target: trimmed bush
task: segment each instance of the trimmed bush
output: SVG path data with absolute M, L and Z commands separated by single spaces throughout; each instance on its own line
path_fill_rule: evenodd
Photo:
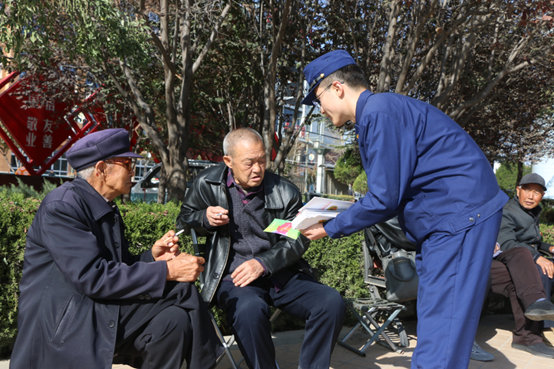
M 6 190 L 0 192 L 0 232 L 0 283 L 1 287 L 0 300 L 0 352 L 11 346 L 15 338 L 17 330 L 17 321 L 19 286 L 22 272 L 26 235 L 40 202 L 35 199 L 25 198 L 23 193 L 15 193 L 8 197 Z
M 363 239 L 362 233 L 358 232 L 350 236 L 339 239 L 331 239 L 327 237 L 312 242 L 309 250 L 305 253 L 304 257 L 317 272 L 320 282 L 336 289 L 345 297 L 368 297 L 368 291 L 363 280 L 363 265 L 364 261 L 361 247 L 361 243 Z
M 348 195 L 337 195 L 327 194 L 323 194 L 322 197 L 332 199 L 344 201 L 349 201 L 353 202 L 354 200 L 354 196 Z
M 165 205 L 162 204 L 138 202 L 125 204 L 117 203 L 125 225 L 125 237 L 129 241 L 131 254 L 139 254 L 151 248 L 154 243 L 170 230 L 175 230 L 175 222 L 180 210 L 180 205 L 170 202 Z M 180 235 L 180 239 L 181 251 L 191 253 L 192 251 L 192 242 L 189 236 Z

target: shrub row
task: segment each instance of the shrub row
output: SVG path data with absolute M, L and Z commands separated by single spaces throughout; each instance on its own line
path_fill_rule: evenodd
M 32 198 L 24 198 L 26 194 L 0 189 L 0 248 L 0 281 L 1 285 L 0 302 L 0 351 L 6 353 L 14 341 L 17 333 L 18 287 L 22 272 L 26 233 L 30 226 L 40 204 L 39 200 Z M 362 274 L 363 260 L 360 244 L 362 238 L 359 233 L 339 240 L 331 240 L 327 238 L 313 242 L 305 257 L 317 271 L 321 282 L 335 288 L 346 297 L 366 296 Z M 126 236 L 129 241 L 132 253 L 140 253 L 149 249 L 153 243 L 169 230 L 175 227 L 174 223 L 180 207 L 172 202 L 165 205 L 140 203 L 118 204 L 126 226 Z M 277 320 L 279 330 L 297 328 L 298 322 L 284 316 Z M 191 236 L 181 237 L 182 251 L 191 253 L 192 249 Z M 214 315 L 219 322 L 224 318 L 222 313 L 214 309 Z

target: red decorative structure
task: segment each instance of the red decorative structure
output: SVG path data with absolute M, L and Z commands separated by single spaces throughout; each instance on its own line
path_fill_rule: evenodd
M 65 118 L 71 108 L 67 104 L 55 102 L 48 102 L 44 106 L 34 107 L 38 104 L 32 102 L 32 95 L 27 102 L 17 98 L 22 90 L 22 86 L 19 79 L 0 95 L 0 119 L 5 128 L 13 138 L 13 142 L 0 125 L 0 135 L 17 158 L 21 162 L 31 175 L 41 175 L 66 151 L 72 146 L 75 141 L 98 128 L 98 121 L 90 113 L 87 117 L 87 123 L 80 128 L 75 119 L 80 112 L 77 110 Z M 0 82 L 0 89 L 17 78 L 19 72 L 13 72 Z M 55 152 L 54 156 L 48 160 L 46 159 Z M 25 110 L 24 105 L 28 106 Z

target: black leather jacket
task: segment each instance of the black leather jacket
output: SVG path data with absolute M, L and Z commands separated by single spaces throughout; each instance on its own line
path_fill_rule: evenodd
M 190 226 L 195 229 L 198 236 L 207 236 L 205 256 L 206 260 L 204 275 L 205 279 L 201 293 L 203 298 L 207 303 L 211 303 L 221 279 L 229 257 L 230 249 L 229 225 L 220 226 L 215 232 L 211 232 L 204 228 L 203 221 L 206 210 L 209 206 L 220 206 L 229 210 L 226 188 L 227 167 L 223 164 L 203 170 L 198 176 L 185 197 L 180 213 L 177 219 L 177 228 L 188 230 Z M 263 183 L 265 198 L 264 224 L 266 228 L 275 218 L 292 220 L 302 206 L 301 195 L 296 186 L 290 181 L 270 172 L 265 172 Z M 256 256 L 262 261 L 267 271 L 268 277 L 281 270 L 288 267 L 296 271 L 311 273 L 308 264 L 301 258 L 310 245 L 310 241 L 302 235 L 296 240 L 274 233 L 268 233 L 272 248 Z

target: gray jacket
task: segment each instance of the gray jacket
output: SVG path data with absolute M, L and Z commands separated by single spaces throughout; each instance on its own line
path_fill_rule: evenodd
M 542 237 L 539 226 L 539 217 L 542 210 L 541 204 L 535 208 L 530 210 L 525 209 L 520 204 L 516 195 L 508 201 L 504 207 L 501 225 L 498 238 L 498 242 L 503 251 L 516 247 L 527 247 L 531 252 L 535 261 L 540 256 L 539 249 L 548 252 L 548 249 L 551 245 L 542 241 Z
M 223 276 L 231 248 L 231 242 L 229 234 L 229 224 L 219 227 L 215 232 L 211 232 L 204 228 L 203 221 L 206 210 L 209 206 L 220 206 L 229 210 L 229 201 L 226 190 L 227 167 L 223 164 L 206 169 L 200 173 L 187 193 L 177 220 L 177 229 L 185 229 L 194 228 L 199 236 L 207 236 L 205 272 L 205 283 L 200 294 L 206 302 L 211 303 L 218 286 Z M 270 172 L 266 172 L 263 181 L 265 201 L 263 221 L 266 228 L 274 219 L 294 219 L 302 205 L 300 192 L 294 184 L 288 180 Z M 255 256 L 263 262 L 269 277 L 281 270 L 288 267 L 295 271 L 311 273 L 309 265 L 301 258 L 311 243 L 308 239 L 302 235 L 296 240 L 274 233 L 268 233 L 271 245 L 270 249 Z

